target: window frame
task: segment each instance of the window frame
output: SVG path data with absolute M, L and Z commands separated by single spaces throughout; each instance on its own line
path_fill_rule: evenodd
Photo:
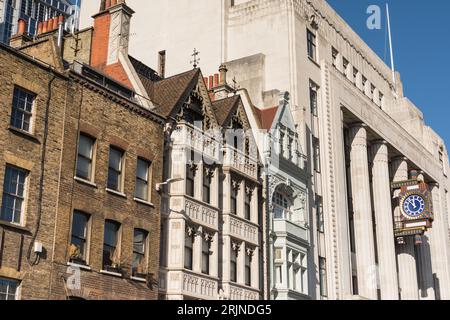
M 252 269 L 252 257 L 250 254 L 246 253 L 245 257 L 244 268 L 244 281 L 245 285 L 250 287 L 252 284 L 252 273 L 251 275 Z
M 307 54 L 308 58 L 315 62 L 317 62 L 317 38 L 316 34 L 309 29 L 307 27 Z
M 93 136 L 84 132 L 80 132 L 78 136 L 77 153 L 76 166 L 75 173 L 75 177 L 87 181 L 92 182 L 96 179 L 94 179 L 95 175 L 95 163 L 96 155 L 97 139 Z M 82 136 L 92 141 L 91 150 L 91 157 L 90 159 L 80 154 L 80 144 L 81 138 Z M 81 157 L 88 161 L 90 166 L 89 170 L 90 170 L 88 178 L 83 177 L 78 174 L 79 159 Z
M 252 198 L 253 196 L 251 191 L 246 190 L 244 198 L 244 216 L 246 220 L 251 221 L 252 219 Z
M 143 229 L 135 228 L 133 230 L 133 248 L 132 246 L 133 259 L 131 264 L 132 274 L 133 277 L 139 276 L 146 273 L 148 270 L 148 252 L 149 248 L 148 244 L 149 238 L 149 232 Z M 142 252 L 138 252 L 135 248 L 136 244 L 135 240 L 136 236 L 136 232 L 140 232 L 144 236 L 143 243 L 143 250 Z M 140 261 L 141 264 L 143 261 L 143 273 L 139 273 L 136 269 L 137 269 L 139 264 L 136 266 L 134 265 L 135 261 L 135 256 L 140 256 L 141 260 Z
M 184 269 L 193 271 L 194 262 L 193 264 L 194 256 L 194 244 L 195 240 L 194 238 L 194 234 L 189 235 L 189 231 L 185 231 L 184 250 Z M 185 241 L 190 238 L 190 242 Z M 187 259 L 189 256 L 189 264 Z M 189 251 L 189 255 L 188 256 L 187 251 Z M 189 246 L 186 244 L 190 244 Z
M 85 239 L 80 238 L 77 236 L 75 236 L 85 242 L 84 243 L 82 262 L 84 262 L 87 266 L 89 263 L 90 244 L 91 222 L 91 215 L 82 211 L 78 210 L 73 210 L 72 216 L 71 229 L 71 245 L 75 245 L 72 240 L 74 236 L 73 231 L 74 223 L 75 219 L 74 219 L 76 214 L 81 215 L 87 218 L 86 220 L 85 231 Z M 71 259 L 71 257 L 68 258 Z
M 6 282 L 7 284 L 7 291 L 3 293 L 1 291 L 0 294 L 4 294 L 6 299 L 0 299 L 0 301 L 15 301 L 20 299 L 20 292 L 21 286 L 21 282 L 22 281 L 18 280 L 4 277 L 0 277 L 0 282 Z M 13 296 L 14 296 L 14 299 L 12 300 L 7 298 L 12 295 L 9 292 L 11 284 L 15 284 L 15 288 Z
M 211 242 L 206 236 L 202 237 L 202 266 L 201 264 L 203 274 L 210 275 L 211 273 Z M 204 264 L 206 260 L 206 268 Z
M 111 145 L 109 149 L 108 165 L 107 188 L 109 190 L 110 190 L 123 193 L 124 191 L 124 185 L 125 169 L 126 153 L 122 148 Z M 111 152 L 114 151 L 120 153 L 120 162 L 119 166 L 120 166 L 119 170 L 115 168 L 111 167 Z M 113 187 L 110 183 L 110 175 L 111 171 L 118 175 L 117 178 L 117 185 L 118 183 L 117 189 Z
M 195 185 L 196 171 L 193 165 L 187 164 L 186 167 L 186 176 L 185 191 L 186 195 L 191 196 L 189 197 L 195 198 Z
M 211 195 L 212 177 L 208 172 L 207 168 L 205 166 L 203 169 L 202 194 L 202 198 L 203 202 L 208 203 L 206 204 L 211 204 L 212 200 Z
M 13 100 L 11 105 L 10 126 L 15 129 L 32 134 L 34 130 L 35 110 L 37 94 L 34 93 L 22 87 L 18 86 L 14 86 L 13 93 Z M 26 96 L 24 101 L 25 103 L 25 109 L 19 107 L 20 94 L 25 94 Z M 16 126 L 15 123 L 17 112 L 21 113 L 22 117 L 21 126 Z M 30 107 L 31 111 L 26 110 L 26 106 L 27 106 L 29 95 L 32 99 Z M 28 116 L 28 129 L 24 129 L 25 120 L 25 116 Z
M 230 213 L 237 216 L 238 214 L 238 206 L 239 188 L 232 185 L 229 187 L 231 188 L 230 195 Z
M 135 193 L 134 195 L 135 199 L 141 200 L 144 201 L 149 202 L 151 201 L 151 197 L 152 173 L 152 161 L 146 159 L 141 157 L 138 157 L 136 162 L 135 189 Z M 146 165 L 146 169 L 147 171 L 146 176 L 147 180 L 143 180 L 138 174 L 139 170 L 139 162 L 147 164 Z M 145 184 L 146 190 L 146 198 L 144 199 L 140 197 L 141 196 L 137 194 L 138 186 L 138 182 L 142 182 Z
M 6 163 L 4 173 L 3 186 L 2 197 L 2 201 L 0 209 L 0 221 L 4 221 L 13 225 L 21 226 L 25 226 L 25 215 L 27 208 L 28 193 L 29 179 L 30 171 L 19 167 L 12 164 Z M 22 195 L 6 192 L 6 183 L 7 173 L 8 169 L 16 171 L 24 174 L 23 191 Z M 19 200 L 21 203 L 21 207 L 19 221 L 15 223 L 15 210 L 13 210 L 11 221 L 7 220 L 3 218 L 4 214 L 5 198 L 10 196 L 14 201 L 14 208 L 16 201 L 14 200 Z M 17 181 L 15 187 L 17 192 L 19 181 Z M 8 184 L 12 184 L 9 181 Z M 18 180 L 19 176 L 16 179 Z
M 328 297 L 328 289 L 327 284 L 328 286 L 327 280 L 328 282 L 327 276 L 326 259 L 322 257 L 319 257 L 319 281 L 320 289 L 319 287 L 321 297 L 325 297 L 324 298 Z
M 234 283 L 237 283 L 238 265 L 238 250 L 231 247 L 230 249 L 231 253 L 230 258 L 230 281 Z M 234 265 L 234 269 L 233 267 Z
M 107 265 L 105 262 L 105 247 L 107 247 L 114 248 L 114 252 L 113 257 L 115 254 L 116 258 L 117 256 L 118 262 L 116 260 L 116 262 L 120 268 L 121 262 L 120 264 L 121 248 L 121 236 L 122 224 L 114 220 L 106 219 L 104 223 L 103 249 L 102 268 L 102 270 L 106 270 L 109 268 L 113 268 L 114 261 L 110 254 L 111 265 Z M 111 246 L 110 244 L 106 244 L 106 231 L 107 231 L 106 227 L 107 223 L 110 223 L 117 226 L 115 244 L 115 246 Z

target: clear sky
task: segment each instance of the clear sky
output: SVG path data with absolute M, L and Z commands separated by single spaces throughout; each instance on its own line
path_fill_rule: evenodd
M 425 122 L 435 130 L 446 142 L 448 148 L 450 148 L 450 103 L 449 99 L 450 91 L 450 1 L 446 0 L 389 0 L 395 59 L 396 68 L 401 74 L 405 95 L 424 112 Z M 386 0 L 327 0 L 330 5 L 338 12 L 376 53 L 390 65 L 389 46 L 385 49 L 386 27 L 385 11 Z M 369 5 L 378 5 L 383 9 L 382 30 L 369 30 L 366 23 L 369 16 L 366 12 Z

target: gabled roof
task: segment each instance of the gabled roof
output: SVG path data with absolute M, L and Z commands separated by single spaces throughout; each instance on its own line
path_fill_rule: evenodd
M 278 106 L 275 106 L 275 107 L 263 109 L 255 108 L 256 114 L 260 123 L 261 127 L 261 129 L 269 130 L 271 129 L 276 115 L 278 111 Z
M 215 101 L 212 104 L 213 109 L 217 119 L 218 123 L 220 126 L 224 126 L 224 125 L 230 117 L 232 115 L 236 112 L 235 111 L 239 105 L 240 98 L 239 94 L 234 96 Z
M 200 73 L 199 69 L 194 69 L 187 72 L 155 82 L 140 74 L 138 74 L 150 98 L 158 107 L 154 110 L 158 113 L 165 116 L 169 116 L 174 108 L 181 102 L 186 100 L 191 91 L 193 90 L 198 82 L 198 78 Z

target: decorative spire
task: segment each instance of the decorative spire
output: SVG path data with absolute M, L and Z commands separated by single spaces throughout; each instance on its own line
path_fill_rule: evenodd
M 192 55 L 190 55 L 194 58 L 193 59 L 190 63 L 193 65 L 194 69 L 198 67 L 200 60 L 201 59 L 197 56 L 201 53 L 195 48 L 194 47 L 194 51 Z

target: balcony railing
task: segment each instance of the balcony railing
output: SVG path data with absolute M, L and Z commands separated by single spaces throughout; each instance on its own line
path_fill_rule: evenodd
M 181 195 L 179 196 L 173 196 L 169 198 L 164 199 L 162 208 L 166 209 L 161 211 L 166 217 L 170 214 L 181 214 L 186 216 L 191 219 L 194 223 L 205 226 L 209 228 L 214 230 L 218 230 L 219 210 L 212 206 L 206 204 L 196 199 Z
M 159 287 L 165 294 L 172 295 L 182 295 L 186 297 L 207 300 L 218 300 L 218 280 L 204 275 L 197 274 L 187 270 L 178 270 L 174 271 L 166 270 L 160 270 Z
M 229 284 L 224 284 L 224 288 L 225 292 L 228 292 L 228 297 L 226 297 L 230 300 L 259 300 L 260 296 L 260 294 L 259 290 L 246 287 L 235 284 L 227 283 Z
M 197 223 L 202 224 L 214 229 L 217 229 L 218 225 L 218 218 L 219 214 L 218 210 L 211 207 L 205 205 L 198 201 L 193 199 L 189 199 L 185 198 L 185 212 L 187 216 Z
M 258 163 L 256 159 L 236 149 L 229 146 L 224 147 L 224 166 L 228 166 L 235 170 L 248 176 L 256 180 L 258 179 Z
M 187 295 L 191 297 L 203 299 L 218 299 L 218 281 L 208 278 L 207 277 L 184 271 L 183 276 L 183 286 L 182 291 L 183 295 Z
M 254 224 L 239 217 L 231 215 L 224 215 L 224 230 L 228 231 L 230 235 L 236 238 L 253 244 L 258 246 L 258 226 L 254 225 Z
M 206 156 L 215 160 L 219 160 L 220 148 L 220 143 L 214 137 L 195 127 L 185 123 L 178 125 L 176 129 L 172 135 L 173 141 L 175 145 L 183 145 L 188 146 L 202 155 Z

